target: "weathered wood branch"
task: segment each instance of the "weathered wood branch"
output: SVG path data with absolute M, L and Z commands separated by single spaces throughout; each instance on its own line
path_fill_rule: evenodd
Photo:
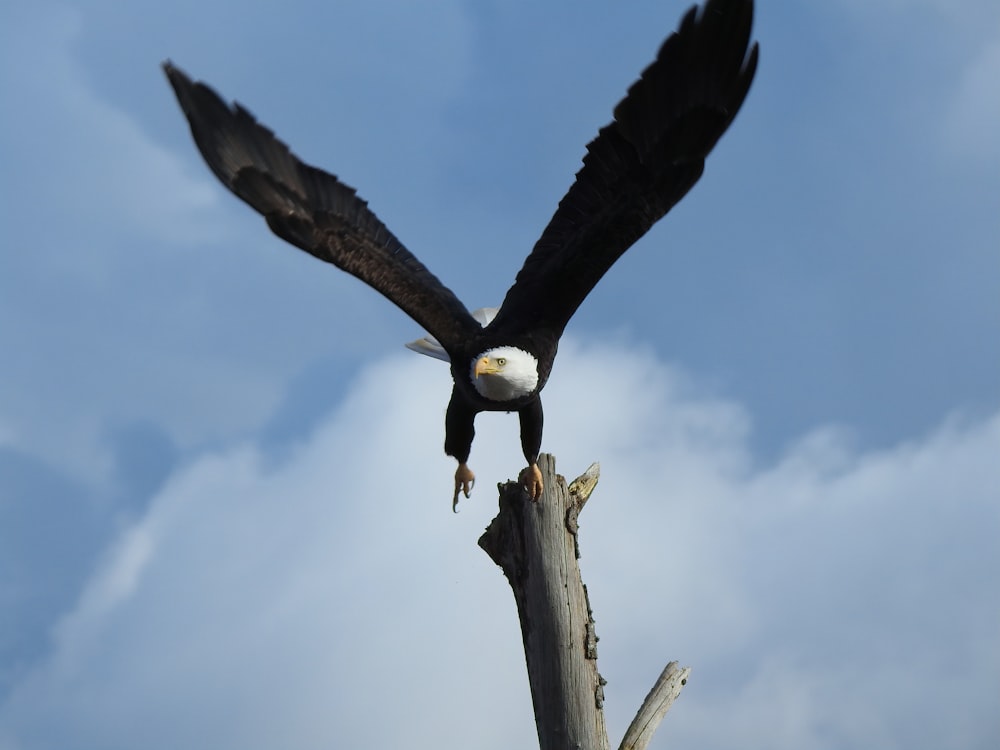
M 539 459 L 545 490 L 540 501 L 532 503 L 516 481 L 500 485 L 500 511 L 480 539 L 479 544 L 502 569 L 514 593 L 520 621 L 540 750 L 608 750 L 609 744 L 603 713 L 604 681 L 597 670 L 597 637 L 587 592 L 579 571 L 578 515 L 598 482 L 599 468 L 596 463 L 567 487 L 565 479 L 555 473 L 555 458 L 544 453 Z M 675 679 L 676 663 L 670 663 L 644 703 L 620 747 L 636 750 L 644 749 L 687 676 L 687 668 Z
M 673 702 L 679 695 L 691 671 L 689 667 L 680 668 L 674 660 L 667 665 L 646 697 L 637 714 L 626 731 L 619 750 L 644 750 L 649 744 L 654 733 L 665 716 Z

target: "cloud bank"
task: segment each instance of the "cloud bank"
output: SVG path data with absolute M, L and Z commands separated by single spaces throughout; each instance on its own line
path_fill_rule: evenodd
M 496 509 L 492 484 L 516 473 L 520 461 L 514 416 L 483 415 L 471 460 L 481 482 L 458 516 L 449 514 L 451 463 L 439 450 L 448 377 L 440 363 L 399 356 L 371 365 L 315 430 L 278 458 L 251 443 L 202 454 L 171 475 L 140 518 L 121 532 L 74 607 L 52 632 L 50 652 L 12 689 L 0 711 L 0 749 L 90 748 L 513 747 L 535 742 L 514 607 L 505 581 L 474 542 Z M 993 704 L 1000 684 L 998 509 L 1000 417 L 948 420 L 933 433 L 880 452 L 857 453 L 844 431 L 825 427 L 805 436 L 773 464 L 759 465 L 748 449 L 751 421 L 741 406 L 715 398 L 667 363 L 614 344 L 584 346 L 567 342 L 547 393 L 547 444 L 568 476 L 601 459 L 603 479 L 581 520 L 584 573 L 596 615 L 612 740 L 621 733 L 664 662 L 675 657 L 695 668 L 692 680 L 660 731 L 659 742 L 710 748 L 993 747 L 1000 736 Z

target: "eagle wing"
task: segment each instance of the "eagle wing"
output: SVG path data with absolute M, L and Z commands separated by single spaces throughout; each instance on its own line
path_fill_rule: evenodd
M 441 343 L 448 351 L 481 328 L 458 298 L 446 287 L 386 228 L 354 190 L 334 176 L 300 161 L 287 147 L 240 105 L 228 106 L 211 88 L 200 82 L 194 82 L 168 61 L 163 66 L 189 124 L 196 144 L 212 171 L 232 192 L 264 216 L 273 232 L 292 244 L 358 278 L 391 300 Z
M 684 17 L 678 30 L 665 41 L 655 59 L 614 110 L 614 119 L 588 146 L 582 169 L 516 277 L 490 329 L 499 332 L 522 332 L 527 328 L 544 329 L 558 337 L 575 311 L 611 265 L 689 191 L 702 174 L 705 158 L 733 120 L 750 88 L 758 58 L 757 44 L 749 48 L 753 9 L 752 0 L 709 0 L 700 14 L 694 6 Z

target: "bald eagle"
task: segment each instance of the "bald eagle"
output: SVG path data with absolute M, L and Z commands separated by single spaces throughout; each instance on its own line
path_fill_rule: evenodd
M 449 361 L 454 384 L 445 422 L 445 452 L 459 461 L 454 480 L 453 509 L 461 492 L 469 498 L 475 476 L 468 466 L 477 412 L 487 411 L 519 412 L 522 450 L 528 465 L 519 478 L 531 499 L 538 500 L 543 490 L 537 459 L 541 447 L 542 409 L 539 395 L 549 375 L 563 330 L 580 304 L 614 262 L 693 187 L 703 172 L 704 160 L 737 114 L 753 80 L 758 57 L 757 44 L 750 45 L 753 0 L 708 0 L 701 10 L 693 6 L 616 108 L 612 120 L 588 146 L 582 167 L 498 308 L 473 313 L 396 239 L 352 189 L 332 175 L 303 162 L 239 104 L 227 105 L 209 86 L 192 80 L 168 61 L 163 65 L 204 160 L 226 187 L 264 216 L 271 230 L 284 240 L 353 275 L 384 295 L 426 330 L 428 336 L 409 345 L 412 349 Z

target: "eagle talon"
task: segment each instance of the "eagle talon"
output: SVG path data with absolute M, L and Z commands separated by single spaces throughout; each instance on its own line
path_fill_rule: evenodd
M 475 483 L 475 476 L 465 463 L 461 463 L 458 467 L 455 474 L 455 487 L 453 499 L 453 511 L 457 513 L 457 506 L 459 499 L 459 492 L 463 493 L 466 498 L 469 498 Z
M 519 482 L 523 488 L 527 491 L 531 500 L 537 502 L 541 497 L 544 487 L 542 476 L 537 464 L 533 463 L 523 470 L 519 476 Z

